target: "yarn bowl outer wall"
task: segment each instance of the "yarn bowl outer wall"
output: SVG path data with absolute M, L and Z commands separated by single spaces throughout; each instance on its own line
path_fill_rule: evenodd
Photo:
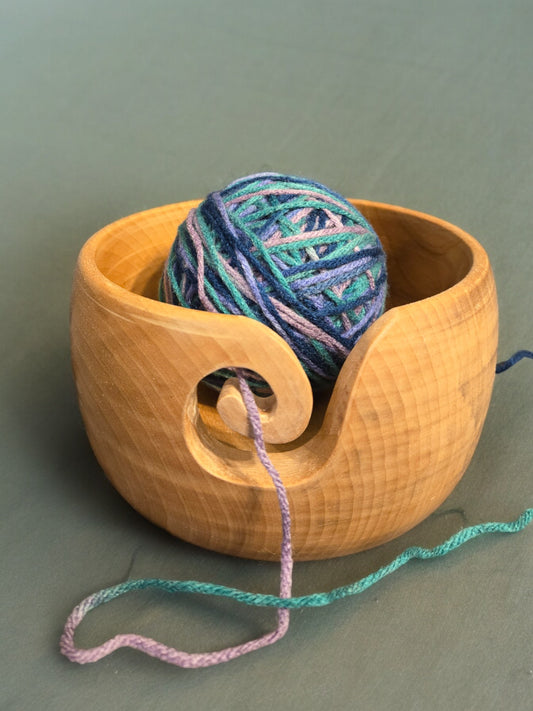
M 219 552 L 260 559 L 279 559 L 282 520 L 273 484 L 257 458 L 249 434 L 246 413 L 234 384 L 230 380 L 218 396 L 201 385 L 203 377 L 221 368 L 241 367 L 256 371 L 269 383 L 274 395 L 261 404 L 261 416 L 269 453 L 287 488 L 292 517 L 294 557 L 303 561 L 338 556 L 370 548 L 404 533 L 432 513 L 451 492 L 467 468 L 478 441 L 489 404 L 495 372 L 498 323 L 496 290 L 487 254 L 472 236 L 440 219 L 400 207 L 360 200 L 352 202 L 374 226 L 387 254 L 389 293 L 386 312 L 367 330 L 346 359 L 330 396 L 313 397 L 308 379 L 291 349 L 274 331 L 249 318 L 190 310 L 157 301 L 158 280 L 178 226 L 199 200 L 164 206 L 126 217 L 100 230 L 82 247 L 75 272 L 71 308 L 72 363 L 82 416 L 96 457 L 115 488 L 140 514 L 182 539 Z

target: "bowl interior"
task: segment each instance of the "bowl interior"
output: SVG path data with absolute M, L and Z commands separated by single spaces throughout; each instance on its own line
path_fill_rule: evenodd
M 387 256 L 389 291 L 387 309 L 433 296 L 450 288 L 466 277 L 473 264 L 473 254 L 469 244 L 464 239 L 460 230 L 452 225 L 432 217 L 402 209 L 368 203 L 358 205 L 369 220 L 380 237 Z

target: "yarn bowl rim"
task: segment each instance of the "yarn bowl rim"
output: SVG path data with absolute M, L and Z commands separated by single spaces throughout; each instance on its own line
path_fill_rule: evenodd
M 197 310 L 193 310 L 173 304 L 169 304 L 150 297 L 134 292 L 110 279 L 98 265 L 98 253 L 108 239 L 114 237 L 122 227 L 133 221 L 140 223 L 163 210 L 176 207 L 188 211 L 201 205 L 202 199 L 193 199 L 186 201 L 166 204 L 129 214 L 111 222 L 101 228 L 85 241 L 80 251 L 77 262 L 77 268 L 81 270 L 94 287 L 95 291 L 103 290 L 118 301 L 124 301 L 140 311 L 147 310 L 166 319 L 176 315 L 176 308 L 183 314 L 193 314 L 195 318 L 206 319 L 210 322 L 221 318 L 240 319 L 244 317 L 227 314 L 218 314 Z M 355 198 L 347 198 L 349 202 L 365 214 L 368 209 L 385 210 L 392 214 L 408 216 L 436 226 L 454 235 L 472 254 L 472 262 L 467 272 L 447 288 L 424 298 L 437 299 L 446 298 L 453 295 L 453 290 L 458 290 L 468 286 L 468 282 L 477 276 L 478 271 L 487 267 L 489 258 L 480 243 L 470 234 L 456 225 L 431 214 L 394 204 Z M 415 302 L 402 303 L 401 308 L 407 307 L 412 303 L 418 303 L 424 299 L 417 299 Z

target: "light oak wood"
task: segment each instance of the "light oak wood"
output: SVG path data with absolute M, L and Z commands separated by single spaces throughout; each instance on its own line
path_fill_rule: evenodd
M 387 251 L 390 289 L 386 313 L 371 326 L 348 356 L 330 396 L 313 400 L 308 380 L 289 346 L 274 331 L 248 318 L 192 311 L 156 301 L 158 279 L 178 225 L 197 201 L 152 209 L 117 221 L 91 237 L 80 253 L 73 286 L 71 317 L 72 361 L 81 410 L 95 455 L 114 486 L 141 514 L 173 534 L 201 546 L 233 555 L 266 559 L 278 559 L 281 538 L 280 515 L 273 486 L 254 452 L 240 395 L 230 382 L 218 398 L 200 382 L 208 373 L 225 366 L 249 367 L 270 383 L 275 396 L 260 405 L 269 452 L 288 489 L 293 521 L 294 554 L 297 559 L 316 559 L 347 554 L 378 545 L 408 530 L 434 511 L 450 493 L 466 469 L 479 438 L 490 399 L 496 359 L 498 317 L 495 285 L 486 252 L 470 235 L 440 219 L 402 208 L 362 201 L 353 201 L 374 225 Z

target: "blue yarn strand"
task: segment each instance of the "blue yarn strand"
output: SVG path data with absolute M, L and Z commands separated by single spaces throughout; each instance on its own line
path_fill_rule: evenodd
M 504 361 L 497 363 L 496 368 L 496 373 L 498 374 L 507 370 L 518 362 L 524 358 L 529 358 L 533 359 L 533 351 L 525 350 L 519 350 L 508 359 Z

